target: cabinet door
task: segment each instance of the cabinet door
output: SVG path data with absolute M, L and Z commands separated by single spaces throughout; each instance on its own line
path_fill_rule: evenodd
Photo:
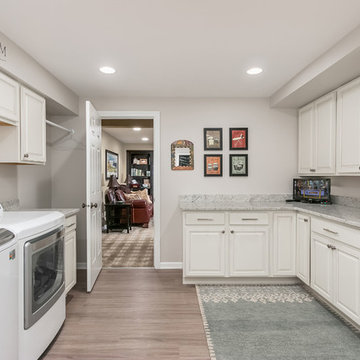
M 274 213 L 274 246 L 273 251 L 274 275 L 281 276 L 295 276 L 295 259 L 296 237 L 296 217 L 294 213 Z
M 67 294 L 72 287 L 76 284 L 76 232 L 77 231 L 73 230 L 68 233 L 65 236 L 64 260 L 65 280 L 65 294 Z
M 299 110 L 298 123 L 298 135 L 299 133 L 298 142 L 298 172 L 301 174 L 308 174 L 315 171 L 313 141 L 315 129 L 314 122 L 314 104 L 312 103 Z
M 360 174 L 360 79 L 358 79 L 338 89 L 337 94 L 337 173 L 342 174 L 351 173 L 356 174 Z
M 230 276 L 269 276 L 269 240 L 268 227 L 266 226 L 251 227 L 245 226 L 232 226 L 230 233 L 230 247 L 229 251 L 230 263 Z
M 4 74 L 0 73 L 0 123 L 3 123 L 11 125 L 17 125 L 19 122 L 19 115 L 20 117 L 19 108 L 19 99 L 20 95 L 19 84 L 15 81 Z
M 297 239 L 296 262 L 296 274 L 302 281 L 308 285 L 310 284 L 310 235 L 310 217 L 299 214 L 297 217 Z
M 342 311 L 351 318 L 358 323 L 360 323 L 360 250 L 348 246 L 339 242 L 335 242 L 334 256 L 334 270 L 335 274 L 334 279 L 334 295 L 335 293 L 334 305 L 338 307 Z
M 193 227 L 187 227 L 185 231 L 185 272 L 185 276 L 225 276 L 225 232 L 224 227 L 199 227 L 195 226 Z
M 45 99 L 25 87 L 21 87 L 21 160 L 32 162 L 46 162 L 46 122 L 45 103 Z
M 315 128 L 314 144 L 313 148 L 315 153 L 315 169 L 316 174 L 335 174 L 335 151 L 336 117 L 336 93 L 333 92 L 315 101 L 314 106 Z
M 333 257 L 332 250 L 328 248 L 328 245 L 332 244 L 332 240 L 325 237 L 320 236 L 312 232 L 311 241 L 311 287 L 327 300 L 331 301 L 333 292 Z

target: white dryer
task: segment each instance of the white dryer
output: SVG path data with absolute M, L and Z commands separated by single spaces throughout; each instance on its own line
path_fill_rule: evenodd
M 18 286 L 19 282 L 18 273 L 19 259 L 17 245 L 17 240 L 14 233 L 0 226 L 0 359 L 13 360 L 18 360 Z

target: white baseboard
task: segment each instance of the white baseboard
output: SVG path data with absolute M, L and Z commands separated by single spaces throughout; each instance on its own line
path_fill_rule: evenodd
M 87 263 L 85 262 L 78 262 L 77 265 L 77 269 L 82 270 L 86 270 L 87 268 Z
M 160 262 L 160 266 L 159 269 L 182 269 L 183 265 L 182 262 Z

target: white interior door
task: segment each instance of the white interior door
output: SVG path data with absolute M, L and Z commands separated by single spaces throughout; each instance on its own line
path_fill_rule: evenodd
M 102 247 L 101 218 L 101 205 L 102 201 L 101 180 L 101 119 L 96 110 L 90 102 L 86 100 L 86 177 L 86 205 L 87 233 L 87 292 L 91 291 L 102 268 Z

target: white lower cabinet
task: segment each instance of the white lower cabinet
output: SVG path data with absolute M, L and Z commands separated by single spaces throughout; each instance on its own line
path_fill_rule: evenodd
M 321 296 L 330 301 L 332 297 L 333 289 L 333 263 L 332 250 L 328 247 L 332 240 L 313 233 L 311 240 L 311 284 L 312 288 L 318 292 Z
M 273 234 L 274 238 L 273 245 L 273 276 L 295 276 L 296 272 L 295 270 L 296 248 L 296 215 L 291 212 L 278 212 L 274 214 L 274 230 Z
M 334 252 L 334 270 L 335 274 L 334 283 L 334 305 L 338 307 L 342 311 L 355 321 L 360 323 L 360 249 L 355 249 L 342 243 L 336 242 L 335 245 L 336 248 Z
M 326 221 L 315 219 L 311 237 L 311 254 L 312 258 L 311 279 L 311 287 L 345 314 L 357 323 L 360 324 L 360 231 L 356 229 L 336 224 Z M 330 235 L 321 234 L 323 231 Z
M 185 232 L 184 261 L 185 266 L 184 271 L 184 276 L 196 276 L 200 277 L 205 276 L 225 276 L 225 233 L 224 226 L 215 226 L 203 227 L 191 226 L 186 228 Z
M 267 276 L 270 274 L 269 269 L 269 240 L 268 227 L 260 226 L 231 226 L 229 241 L 229 276 Z
M 305 284 L 310 285 L 310 240 L 311 234 L 310 223 L 310 217 L 302 214 L 297 214 L 297 219 L 296 232 L 297 230 L 296 239 L 296 276 L 304 282 Z
M 76 222 L 76 215 L 66 218 L 65 227 L 64 252 L 64 261 L 65 283 L 65 294 L 67 294 L 76 283 Z

